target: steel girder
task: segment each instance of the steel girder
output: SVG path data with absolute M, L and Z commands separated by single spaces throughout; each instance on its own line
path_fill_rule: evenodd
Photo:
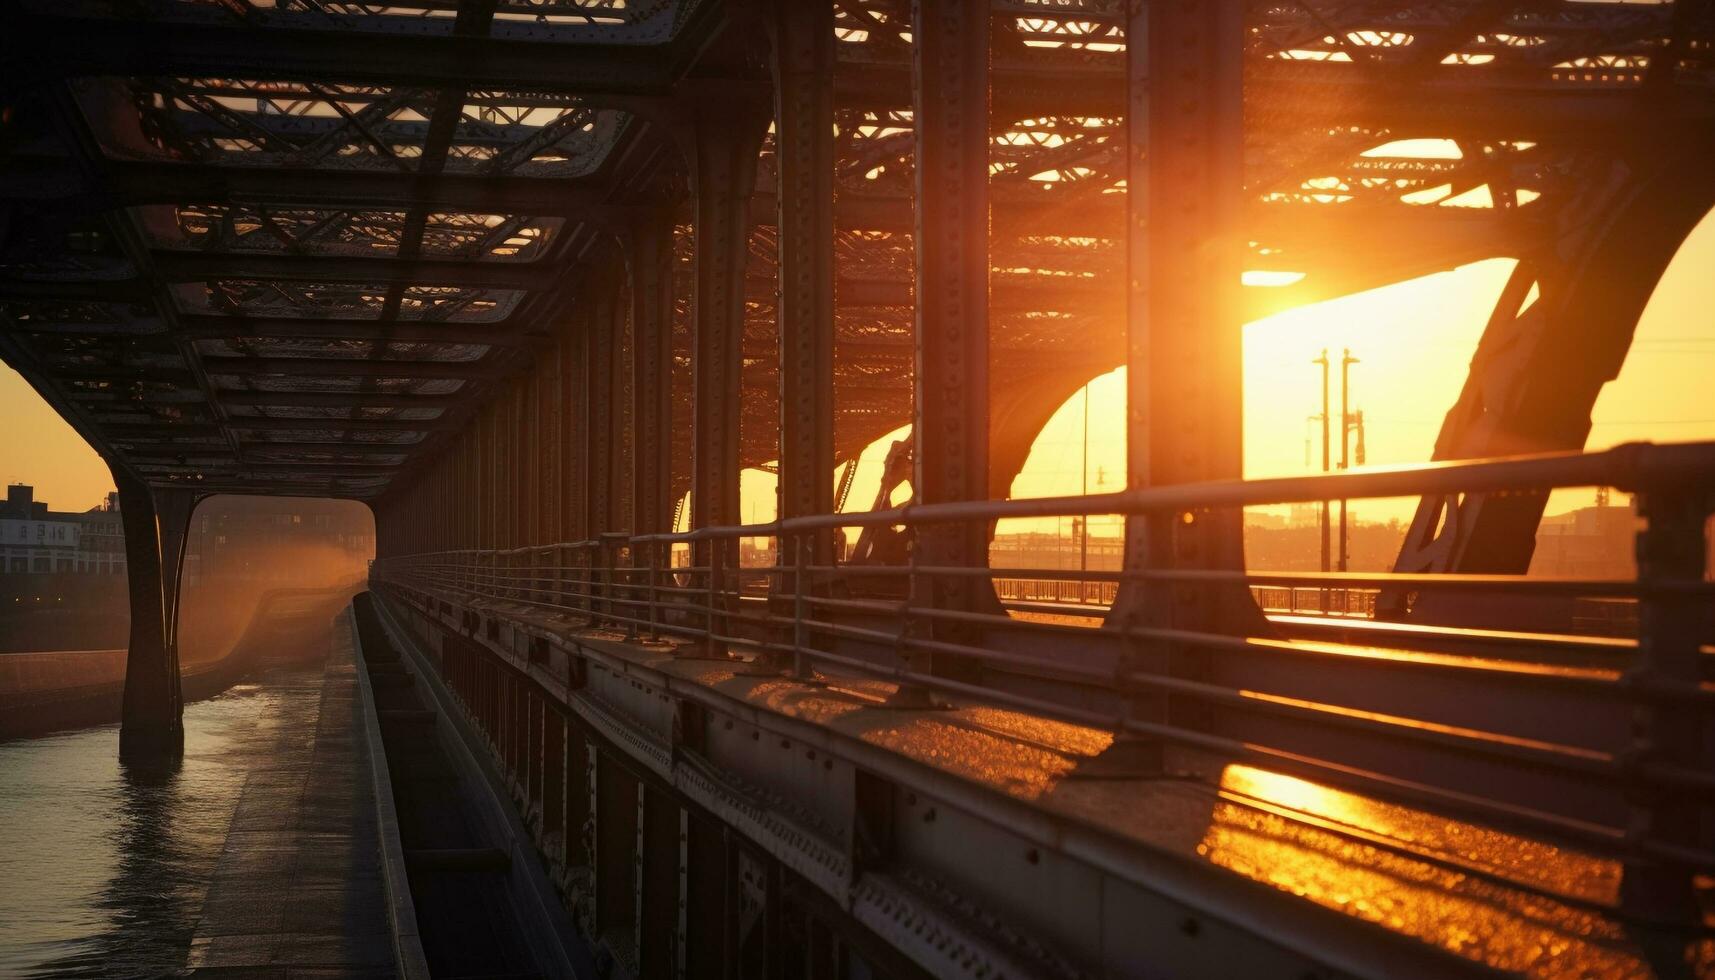
M 832 5 L 783 3 L 773 26 L 776 137 L 774 141 L 778 189 L 778 313 L 780 518 L 805 516 L 833 511 L 835 369 L 834 292 L 835 163 L 834 114 L 835 42 Z M 831 560 L 831 539 L 818 538 L 808 559 L 819 565 Z
M 693 387 L 692 522 L 698 526 L 738 522 L 739 515 L 741 338 L 743 328 L 745 267 L 749 237 L 748 206 L 754 188 L 757 156 L 768 121 L 766 109 L 758 102 L 716 97 L 696 116 L 687 153 L 692 157 L 696 247 L 693 260 Z
M 707 37 L 695 27 L 673 44 L 640 48 L 606 43 L 542 43 L 481 36 L 416 36 L 365 31 L 257 27 L 125 18 L 71 17 L 30 12 L 12 20 L 22 36 L 30 37 L 39 62 L 31 66 L 35 76 L 116 75 L 161 75 L 370 82 L 430 87 L 538 89 L 610 97 L 630 107 L 638 97 L 668 95 Z
M 673 231 L 670 213 L 660 208 L 631 225 L 623 241 L 627 251 L 632 329 L 632 513 L 634 534 L 669 532 L 673 510 L 670 492 L 674 438 L 672 422 L 673 362 Z
M 1707 148 L 1692 146 L 1680 154 L 1648 161 L 1609 164 L 1590 173 L 1584 199 L 1566 217 L 1555 250 L 1531 256 L 1519 265 L 1498 299 L 1460 395 L 1443 420 L 1433 459 L 1468 459 L 1584 448 L 1591 428 L 1591 412 L 1604 384 L 1619 375 L 1638 321 L 1660 277 L 1695 224 L 1715 206 L 1715 187 L 1704 177 Z M 1410 525 L 1394 570 L 1402 572 L 1518 573 L 1528 568 L 1547 495 L 1543 492 L 1423 498 Z M 1432 599 L 1413 604 L 1406 594 L 1388 594 L 1383 605 L 1388 614 L 1431 620 L 1446 614 Z M 1540 299 L 1526 303 L 1531 289 L 1540 290 Z
M 309 16 L 276 11 L 253 23 L 209 17 L 167 20 L 29 12 L 45 40 L 8 80 L 95 79 L 134 69 L 134 88 L 179 100 L 138 117 L 186 139 L 173 160 L 105 153 L 95 171 L 63 178 L 66 150 L 52 139 L 30 141 L 2 178 L 14 228 L 42 226 L 45 235 L 125 206 L 118 224 L 149 227 L 151 205 L 175 208 L 174 239 L 142 238 L 167 276 L 208 274 L 173 285 L 179 308 L 85 325 L 35 318 L 25 330 L 89 339 L 160 331 L 174 343 L 254 336 L 248 354 L 274 359 L 284 340 L 376 341 L 374 358 L 398 356 L 386 342 L 490 346 L 496 373 L 523 366 L 526 352 L 550 343 L 552 306 L 543 296 L 588 248 L 590 224 L 621 232 L 662 203 L 612 162 L 585 176 L 524 176 L 566 162 L 530 161 L 531 145 L 553 146 L 583 119 L 634 120 L 610 155 L 657 174 L 671 165 L 671 146 L 641 130 L 687 124 L 686 78 L 710 91 L 767 89 L 735 47 L 714 45 L 723 5 L 705 3 L 694 17 L 627 49 L 602 44 L 600 31 L 537 37 L 540 51 L 502 66 L 479 52 L 515 50 L 522 40 L 445 23 L 436 38 L 390 36 L 383 21 L 335 18 L 314 29 L 327 50 L 293 51 Z M 1620 140 L 1650 140 L 1677 127 L 1707 125 L 1709 66 L 1700 46 L 1683 44 L 1652 87 L 1643 57 L 1677 36 L 1700 37 L 1710 26 L 1690 16 L 1676 29 L 1666 11 L 1625 4 L 1472 3 L 1323 4 L 1312 19 L 1301 9 L 1255 2 L 1248 10 L 1246 232 L 1274 268 L 1305 273 L 1296 285 L 1250 290 L 1246 317 L 1491 255 L 1538 255 L 1554 247 L 1554 213 L 1576 194 L 1571 164 Z M 1110 327 L 1124 306 L 1120 211 L 1124 28 L 1118 4 L 1082 4 L 1062 11 L 1002 2 L 992 8 L 990 133 L 992 390 L 1014 392 L 1034 370 L 1099 372 L 1123 362 L 1123 345 Z M 899 423 L 912 330 L 915 146 L 908 116 L 911 47 L 901 0 L 845 0 L 833 5 L 835 307 L 832 326 L 839 458 Z M 791 372 L 773 363 L 777 290 L 795 282 L 752 258 L 741 353 L 739 467 L 781 457 L 768 416 Z M 155 304 L 151 280 L 82 278 L 76 268 L 22 270 L 8 263 L 6 296 Z M 427 232 L 454 214 L 491 216 L 503 232 L 529 221 L 562 221 L 527 247 L 548 261 L 498 261 L 490 249 L 448 254 L 468 233 L 434 247 Z M 341 145 L 365 148 L 359 160 L 280 166 L 192 161 L 210 139 L 248 136 L 303 156 Z M 458 173 L 388 160 L 377 144 L 426 143 L 437 129 L 451 144 L 497 155 L 501 168 L 485 173 L 461 155 Z M 584 51 L 633 64 L 637 74 L 585 85 L 542 51 Z M 1408 135 L 1458 140 L 1458 160 L 1366 155 Z M 1487 188 L 1497 206 L 1475 209 L 1401 202 L 1443 184 L 1448 198 Z M 490 377 L 474 377 L 446 407 L 442 427 L 495 390 Z M 138 394 L 151 405 L 188 404 L 195 387 L 168 383 Z M 751 200 L 752 220 L 767 225 L 780 203 L 764 179 Z M 333 64 L 328 54 L 357 37 L 369 46 L 363 63 Z M 480 53 L 465 66 L 421 65 L 442 48 Z M 98 115 L 83 122 L 119 143 L 124 116 Z M 140 29 L 163 35 L 154 52 L 119 51 Z M 186 288 L 230 304 L 234 317 L 182 298 Z M 433 290 L 395 285 L 415 273 L 448 277 Z M 82 387 L 73 401 L 119 398 L 117 389 Z M 565 129 L 557 132 L 512 109 L 528 105 Z M 280 112 L 248 111 L 245 99 L 271 101 Z M 1383 247 L 1344 248 L 1360 231 Z M 396 313 L 369 333 L 362 315 Z M 88 50 L 57 56 L 84 32 Z M 810 335 L 791 329 L 779 351 Z M 180 256 L 189 243 L 216 248 Z

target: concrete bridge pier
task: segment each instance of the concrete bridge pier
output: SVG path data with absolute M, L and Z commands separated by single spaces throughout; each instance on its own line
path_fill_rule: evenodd
M 182 571 L 190 516 L 201 495 L 189 489 L 155 490 L 120 466 L 111 466 L 119 497 L 125 539 L 130 617 L 130 628 L 122 708 L 120 751 L 123 757 L 179 754 L 183 747 L 183 706 L 177 638 Z

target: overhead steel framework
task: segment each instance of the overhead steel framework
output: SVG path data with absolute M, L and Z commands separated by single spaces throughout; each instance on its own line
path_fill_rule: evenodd
M 0 155 L 0 352 L 110 461 L 125 498 L 135 555 L 171 556 L 195 499 L 215 492 L 326 495 L 371 501 L 387 580 L 420 619 L 462 629 L 455 683 L 490 698 L 477 641 L 502 646 L 493 603 L 543 607 L 592 627 L 640 626 L 635 577 L 648 577 L 650 628 L 673 623 L 703 657 L 748 644 L 758 667 L 807 674 L 807 604 L 883 598 L 900 609 L 896 703 L 921 708 L 944 690 L 1007 689 L 984 657 L 1028 659 L 1016 643 L 985 644 L 1000 601 L 982 574 L 993 522 L 1038 433 L 1066 399 L 1096 376 L 1128 365 L 1128 490 L 1241 477 L 1239 325 L 1256 317 L 1493 257 L 1518 259 L 1435 444 L 1437 461 L 1582 449 L 1600 387 L 1618 373 L 1646 299 L 1680 243 L 1715 200 L 1715 3 L 1560 0 L 1124 2 L 1120 0 L 79 0 L 18 0 L 6 14 Z M 1164 766 L 1162 732 L 1219 728 L 1216 710 L 1186 707 L 1214 682 L 1208 641 L 1268 631 L 1245 588 L 1239 516 L 1129 501 L 1126 558 L 1098 657 L 1113 679 L 1090 703 L 1115 708 L 1117 771 Z M 1418 597 L 1418 573 L 1522 574 L 1553 475 L 1472 487 L 1428 477 L 1392 583 L 1379 586 L 1384 615 L 1437 619 L 1437 590 Z M 874 520 L 856 550 L 871 572 L 912 568 L 910 587 L 866 591 L 834 532 L 837 469 L 906 424 L 878 505 L 900 484 L 941 520 Z M 134 620 L 133 673 L 153 685 L 138 725 L 175 726 L 174 575 L 135 582 Z M 753 467 L 779 474 L 779 523 L 764 599 L 740 567 L 740 474 Z M 1661 873 L 1637 852 L 1626 869 L 1646 918 L 1684 895 L 1684 861 Z M 1645 813 L 1660 864 L 1698 834 L 1641 804 Z M 540 662 L 548 626 L 509 621 L 505 655 Z M 748 634 L 734 626 L 755 601 L 797 616 Z M 1685 682 L 1685 632 L 1655 649 Z M 1690 568 L 1655 531 L 1658 577 Z M 1683 533 L 1702 503 L 1663 505 Z M 567 585 L 567 548 L 577 551 L 582 593 Z M 484 700 L 480 723 L 521 724 Z M 1164 568 L 1214 587 L 1162 586 Z
M 695 469 L 720 486 L 736 486 L 736 468 L 810 458 L 823 471 L 909 419 L 914 310 L 935 308 L 918 275 L 946 276 L 932 250 L 915 259 L 912 242 L 946 196 L 920 197 L 910 12 L 904 1 L 840 3 L 781 19 L 757 3 L 214 4 L 163 2 L 19 5 L 9 22 L 4 290 L 9 354 L 103 450 L 152 484 L 382 498 L 398 475 L 442 453 L 449 420 L 467 416 L 563 336 L 582 332 L 601 292 L 632 295 L 637 241 L 672 228 L 680 261 L 653 247 L 647 277 L 672 290 L 677 357 L 689 358 L 694 333 L 702 379 L 665 386 L 744 406 L 693 413 L 714 450 L 691 453 L 692 425 L 665 426 L 685 467 L 660 499 L 677 499 Z M 1521 286 L 1541 283 L 1548 300 L 1529 318 L 1556 322 L 1557 350 L 1601 348 L 1601 364 L 1507 368 L 1508 378 L 1551 377 L 1581 393 L 1559 406 L 1489 403 L 1483 419 L 1449 419 L 1442 457 L 1578 446 L 1589 394 L 1613 371 L 1646 286 L 1709 196 L 1704 155 L 1715 118 L 1709 93 L 1708 10 L 1701 4 L 1467 2 L 1433 4 L 1250 3 L 1245 14 L 1242 232 L 1250 270 L 1291 273 L 1245 291 L 1244 318 L 1497 255 L 1522 258 Z M 986 158 L 987 267 L 976 265 L 981 369 L 990 391 L 991 490 L 1003 493 L 1045 417 L 1088 378 L 1125 362 L 1126 41 L 1121 3 L 991 3 L 975 143 L 962 151 Z M 352 418 L 425 422 L 380 439 L 411 447 L 392 471 L 257 472 L 261 451 L 337 468 Z M 197 465 L 133 454 L 152 422 L 200 427 L 180 444 Z M 1593 269 L 1637 285 L 1596 316 L 1583 298 Z M 1457 151 L 1413 155 L 1400 141 L 1445 140 Z M 807 398 L 780 367 L 808 375 L 827 399 Z M 626 316 L 668 314 L 666 294 Z M 352 395 L 348 409 L 316 403 L 325 394 Z

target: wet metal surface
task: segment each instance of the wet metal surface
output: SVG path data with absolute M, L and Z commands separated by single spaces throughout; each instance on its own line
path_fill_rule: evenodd
M 639 658 L 650 666 L 800 720 L 812 722 L 1030 803 L 1051 814 L 1248 878 L 1290 897 L 1407 935 L 1490 967 L 1528 976 L 1646 977 L 1688 968 L 1694 976 L 1715 976 L 1715 942 L 1657 939 L 1625 925 L 1616 914 L 1619 864 L 1572 849 L 1337 789 L 1200 752 L 1171 750 L 1167 779 L 1078 779 L 1079 766 L 1107 746 L 1110 734 L 999 708 L 970 705 L 934 712 L 875 709 L 887 692 L 868 681 L 836 678 L 826 687 L 807 687 L 785 679 L 748 677 L 730 663 L 672 659 L 652 652 Z
M 0 746 L 0 976 L 388 976 L 393 970 L 376 855 L 373 808 L 355 727 L 353 665 L 347 661 L 269 670 L 217 698 L 186 706 L 186 755 L 178 765 L 148 769 L 119 766 L 116 725 Z

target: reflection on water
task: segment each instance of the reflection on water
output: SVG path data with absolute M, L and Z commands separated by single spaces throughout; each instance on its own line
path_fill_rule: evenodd
M 267 712 L 275 698 L 259 685 L 240 685 L 220 697 L 186 706 L 186 753 L 182 762 L 145 767 L 119 765 L 117 725 L 0 745 L 0 976 L 153 976 L 182 970 L 207 890 L 247 774 L 226 751 Z

